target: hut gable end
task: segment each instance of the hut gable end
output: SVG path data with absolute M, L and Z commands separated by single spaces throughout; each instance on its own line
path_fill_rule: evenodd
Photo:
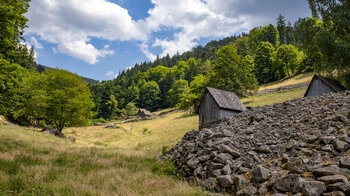
M 202 99 L 199 110 L 199 124 L 201 124 L 205 122 L 217 120 L 219 119 L 219 110 L 220 110 L 219 106 L 216 102 L 215 100 L 210 93 L 206 91 Z
M 209 127 L 219 121 L 223 119 L 232 117 L 236 115 L 241 112 L 247 110 L 243 104 L 236 95 L 232 92 L 225 91 L 208 87 L 207 87 L 199 106 L 199 128 Z
M 326 78 L 315 74 L 310 83 L 304 95 L 304 97 L 315 96 L 317 96 L 325 94 L 341 92 L 346 90 L 347 89 L 338 82 L 329 78 Z

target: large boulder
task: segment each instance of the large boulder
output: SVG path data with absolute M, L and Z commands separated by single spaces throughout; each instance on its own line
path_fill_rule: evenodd
M 50 128 L 46 127 L 42 129 L 41 132 L 42 132 L 53 135 L 60 138 L 67 138 L 65 135 L 58 130 L 54 128 Z

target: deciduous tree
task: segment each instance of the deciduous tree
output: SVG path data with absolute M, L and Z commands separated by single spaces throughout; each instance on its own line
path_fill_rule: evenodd
M 54 69 L 45 71 L 46 76 L 45 79 L 46 86 L 47 104 L 46 119 L 48 119 L 48 122 L 54 124 L 59 131 L 62 131 L 65 126 L 72 126 L 83 125 L 87 124 L 92 115 L 91 109 L 95 106 L 92 100 L 90 91 L 86 83 L 77 75 L 67 71 Z

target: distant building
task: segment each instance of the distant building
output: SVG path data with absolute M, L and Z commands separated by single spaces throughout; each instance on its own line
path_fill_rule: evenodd
M 329 78 L 324 77 L 315 74 L 310 83 L 305 93 L 304 97 L 315 96 L 316 96 L 333 93 L 341 92 L 346 90 L 347 89 L 338 82 Z
M 219 121 L 223 119 L 232 117 L 246 110 L 246 108 L 237 96 L 237 95 L 232 92 L 207 87 L 200 104 L 198 112 L 199 112 L 199 129 L 206 128 L 204 127 L 209 127 Z
M 138 116 L 142 118 L 150 118 L 152 116 L 151 112 L 145 109 L 141 109 L 141 107 L 138 112 Z

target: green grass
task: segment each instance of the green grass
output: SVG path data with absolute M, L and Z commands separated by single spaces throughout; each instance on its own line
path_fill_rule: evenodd
M 246 106 L 253 107 L 259 106 L 268 105 L 275 103 L 279 103 L 296 98 L 300 98 L 304 96 L 305 90 L 306 92 L 307 87 L 301 87 L 303 88 L 298 88 L 287 91 L 281 91 L 269 93 L 270 94 L 252 96 L 245 98 L 241 99 L 242 103 Z
M 99 127 L 72 128 L 64 131 L 68 136 L 71 132 L 77 138 L 77 142 L 73 143 L 68 140 L 61 139 L 39 132 L 35 129 L 14 126 L 0 125 L 0 195 L 204 195 L 209 194 L 201 188 L 191 185 L 180 179 L 172 162 L 157 162 L 155 156 L 160 155 L 163 150 L 176 144 L 186 131 L 199 125 L 194 117 L 178 118 L 184 113 L 180 112 L 170 115 L 165 118 L 149 121 L 141 121 L 134 124 L 132 130 L 110 129 Z M 145 126 L 149 129 L 146 134 L 142 133 Z M 184 122 L 181 126 L 174 126 L 174 123 Z M 99 139 L 94 136 L 98 132 L 102 134 Z M 120 126 L 130 128 L 130 124 L 124 124 Z M 103 143 L 103 145 L 97 144 L 97 142 Z M 118 137 L 118 133 L 123 135 Z M 128 143 L 128 139 L 133 140 Z

